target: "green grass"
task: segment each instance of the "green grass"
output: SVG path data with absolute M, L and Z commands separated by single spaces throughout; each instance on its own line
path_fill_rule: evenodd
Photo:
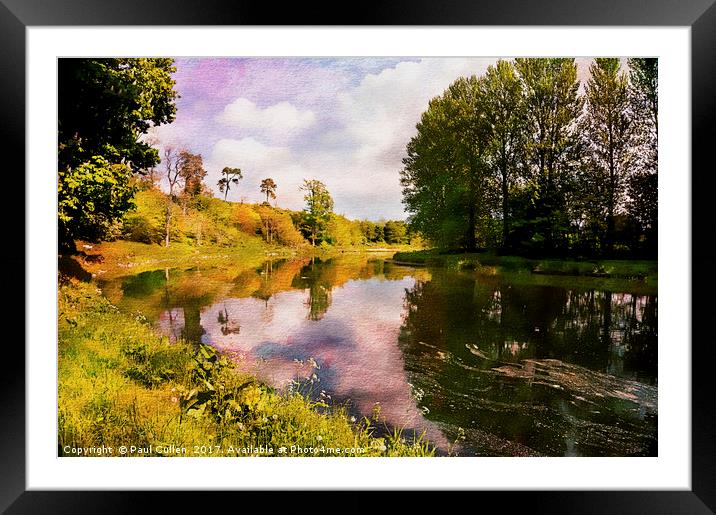
M 270 258 L 295 256 L 295 251 L 286 247 L 266 245 L 259 237 L 242 235 L 239 242 L 234 246 L 205 245 L 197 246 L 185 243 L 172 243 L 170 247 L 122 240 L 92 244 L 77 242 L 78 249 L 85 253 L 75 256 L 62 256 L 60 263 L 60 271 L 77 276 L 71 272 L 80 268 L 86 272 L 102 278 L 110 278 L 164 268 L 187 268 L 195 266 L 205 267 L 243 265 L 247 268 L 258 265 Z
M 643 280 L 655 286 L 658 278 L 658 270 L 657 261 L 639 260 L 603 260 L 533 259 L 516 256 L 500 256 L 492 252 L 451 254 L 441 252 L 435 249 L 415 252 L 397 252 L 392 259 L 397 262 L 444 267 L 451 269 L 473 269 L 480 270 L 486 267 L 495 267 L 502 271 L 529 271 L 535 274 L 609 278 L 634 279 Z
M 388 432 L 383 436 L 377 437 L 376 426 L 381 424 L 379 416 L 353 421 L 344 407 L 311 400 L 303 391 L 278 392 L 248 376 L 237 373 L 226 359 L 216 354 L 210 347 L 202 346 L 197 351 L 183 342 L 172 343 L 156 334 L 141 316 L 133 317 L 121 312 L 107 300 L 94 285 L 68 281 L 60 286 L 58 297 L 59 350 L 58 375 L 58 454 L 73 455 L 72 449 L 105 447 L 114 449 L 109 455 L 118 455 L 119 446 L 138 448 L 126 454 L 151 456 L 174 455 L 173 449 L 186 449 L 184 456 L 215 456 L 246 455 L 246 448 L 273 448 L 275 456 L 307 455 L 290 446 L 305 448 L 363 448 L 362 456 L 427 456 L 435 454 L 432 445 L 419 437 L 406 442 L 399 431 Z M 279 454 L 280 447 L 286 447 L 286 452 Z M 319 452 L 316 456 L 332 456 Z

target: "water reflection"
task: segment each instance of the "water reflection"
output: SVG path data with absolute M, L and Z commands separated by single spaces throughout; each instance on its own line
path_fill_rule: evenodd
M 312 381 L 313 394 L 323 391 L 335 401 L 346 402 L 356 414 L 371 414 L 377 402 L 388 424 L 422 431 L 443 450 L 461 434 L 466 435 L 459 452 L 474 455 L 652 455 L 656 453 L 656 389 L 657 295 L 637 293 L 626 282 L 621 293 L 601 288 L 599 279 L 572 289 L 526 278 L 410 268 L 358 254 L 325 261 L 310 258 L 267 262 L 255 270 L 224 269 L 150 272 L 105 285 L 105 293 L 125 310 L 140 310 L 152 318 L 165 334 L 215 346 L 233 358 L 240 369 L 280 388 L 297 379 Z
M 527 449 L 550 455 L 639 455 L 656 453 L 656 369 L 657 296 L 589 290 L 578 291 L 555 287 L 513 284 L 508 278 L 436 271 L 430 281 L 419 281 L 406 295 L 406 318 L 400 340 L 411 380 L 426 392 L 426 401 L 431 410 L 429 417 L 445 425 L 448 435 L 457 435 L 457 427 L 478 428 L 488 434 L 475 435 L 466 444 L 474 454 L 496 455 L 509 443 L 507 454 L 515 454 L 514 443 L 524 447 L 518 450 L 527 453 Z M 573 439 L 564 439 L 565 433 L 578 435 Z

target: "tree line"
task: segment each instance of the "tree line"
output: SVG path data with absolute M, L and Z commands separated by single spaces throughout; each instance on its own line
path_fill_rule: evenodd
M 596 58 L 590 66 L 590 76 L 581 92 L 574 58 L 518 58 L 514 60 L 498 60 L 483 76 L 459 77 L 439 96 L 430 101 L 417 126 L 417 134 L 408 142 L 400 176 L 410 226 L 440 246 L 473 250 L 482 247 L 497 247 L 509 252 L 551 255 L 655 255 L 657 240 L 658 87 L 658 60 L 649 58 L 629 59 L 626 71 L 618 58 Z
M 227 211 L 210 203 L 211 192 L 204 182 L 207 175 L 202 156 L 188 150 L 164 146 L 161 157 L 155 140 L 148 136 L 149 128 L 172 122 L 175 118 L 177 93 L 172 75 L 176 70 L 173 59 L 147 58 L 72 59 L 58 60 L 58 237 L 60 251 L 74 251 L 77 238 L 92 241 L 125 237 L 147 242 L 161 242 L 167 247 L 185 229 L 197 243 L 213 234 L 216 241 L 227 241 L 218 226 Z M 403 244 L 410 237 L 402 221 L 376 222 L 351 221 L 333 212 L 333 201 L 324 183 L 307 179 L 302 186 L 307 207 L 302 213 L 272 208 L 268 201 L 275 199 L 278 186 L 271 177 L 261 180 L 260 190 L 266 199 L 262 205 L 249 209 L 236 209 L 229 222 L 245 232 L 261 234 L 267 242 L 294 246 L 307 240 L 314 244 L 351 245 L 382 242 Z M 230 191 L 235 191 L 244 175 L 240 168 L 228 166 L 222 169 L 217 186 L 226 201 Z M 164 181 L 169 192 L 163 194 L 156 184 Z M 202 212 L 216 215 L 217 224 L 208 216 L 199 216 Z

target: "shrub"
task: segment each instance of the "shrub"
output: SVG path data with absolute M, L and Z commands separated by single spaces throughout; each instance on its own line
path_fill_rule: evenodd
M 252 235 L 260 233 L 261 229 L 261 218 L 259 215 L 251 206 L 243 204 L 233 204 L 232 208 L 231 219 L 232 224 L 236 226 L 241 231 Z
M 294 225 L 289 212 L 263 205 L 256 208 L 261 220 L 261 232 L 267 243 L 276 243 L 294 248 L 306 244 L 305 240 L 301 234 Z
M 122 236 L 126 239 L 143 243 L 159 243 L 164 240 L 165 223 L 166 196 L 157 189 L 147 189 L 136 194 L 135 199 L 136 209 L 125 214 L 123 222 Z M 173 216 L 177 216 L 180 212 L 177 206 L 172 206 Z

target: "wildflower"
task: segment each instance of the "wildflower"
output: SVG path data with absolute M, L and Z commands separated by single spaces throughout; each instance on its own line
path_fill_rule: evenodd
M 265 423 L 268 422 L 268 418 L 267 417 L 263 417 L 262 421 Z
M 386 451 L 387 449 L 388 448 L 384 445 L 380 445 L 379 450 L 382 451 Z
M 242 423 L 238 423 L 238 426 L 239 430 L 243 430 L 244 427 Z
M 278 419 L 278 415 L 277 414 L 273 414 L 272 417 L 275 421 L 276 420 Z
M 356 418 L 355 416 L 351 416 L 350 419 L 351 422 L 354 423 L 356 422 Z
M 316 374 L 314 372 L 311 376 L 311 380 L 317 380 L 318 378 Z
M 171 402 L 175 403 L 178 402 L 178 398 L 173 396 L 172 398 L 171 396 Z
M 320 435 L 316 436 L 316 440 L 320 442 L 321 440 L 322 442 L 322 437 L 323 436 Z

